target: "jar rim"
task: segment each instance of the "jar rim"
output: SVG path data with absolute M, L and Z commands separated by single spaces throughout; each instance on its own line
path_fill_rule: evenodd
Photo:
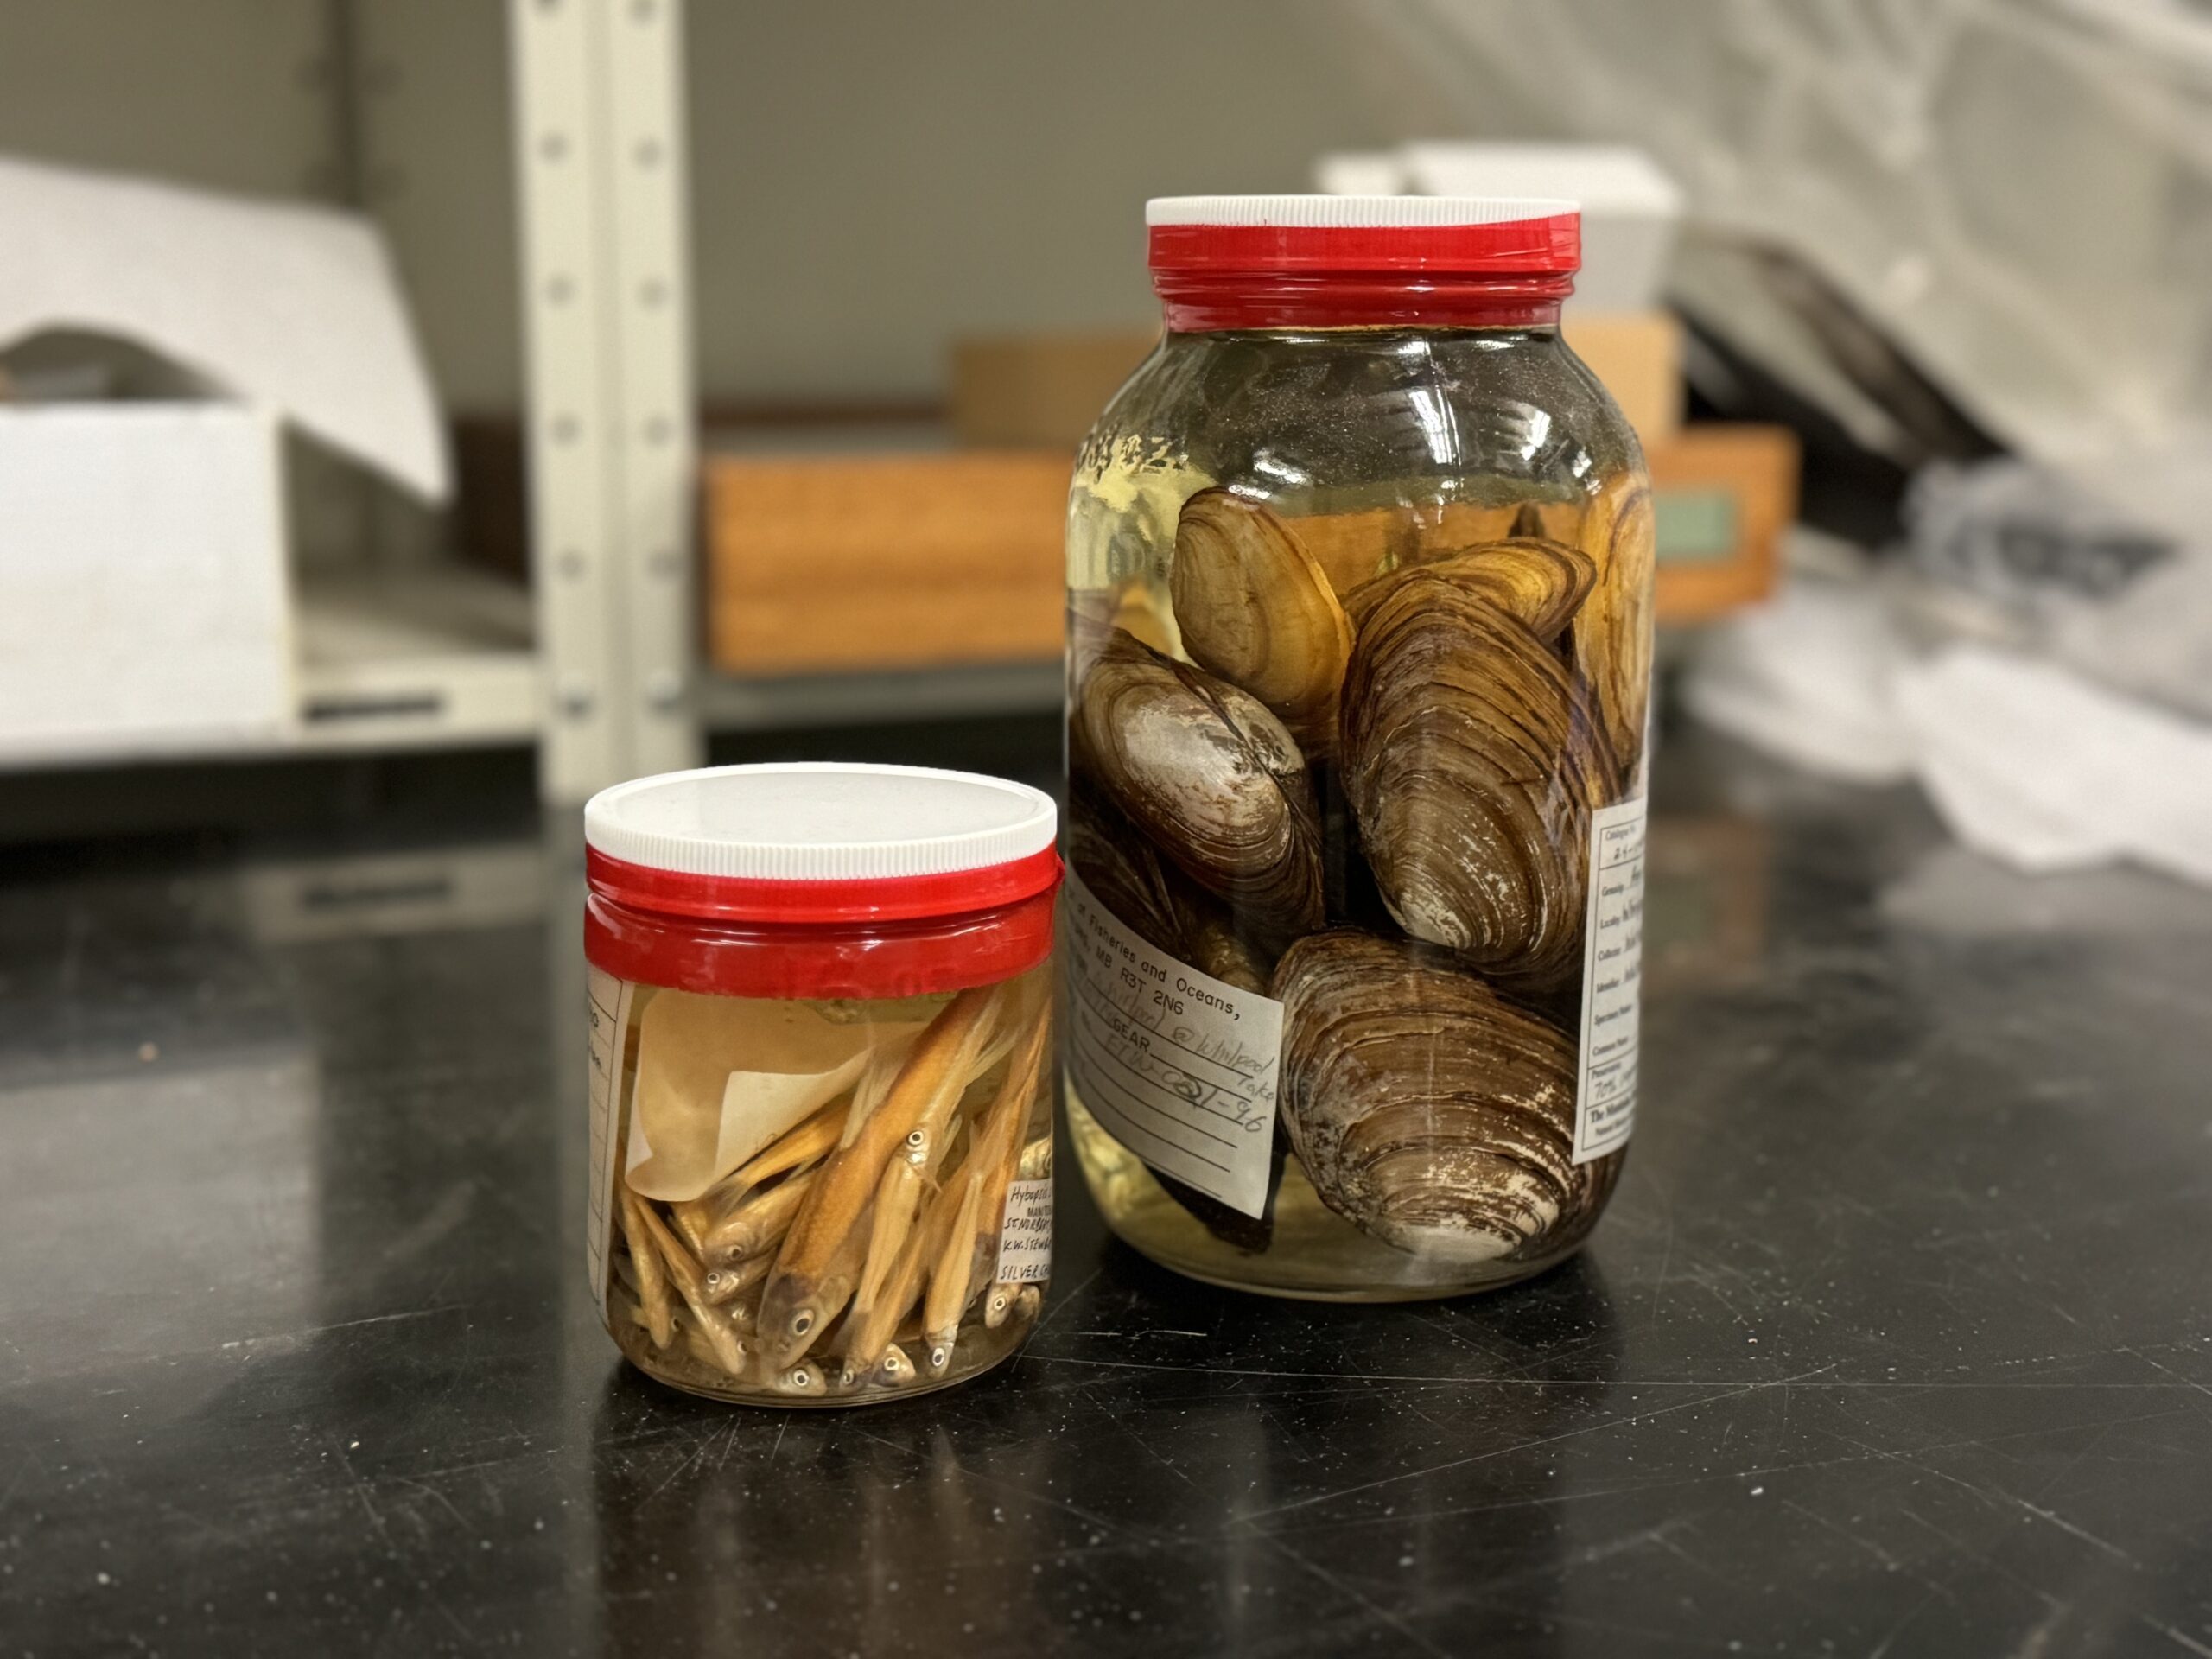
M 957 915 L 1012 902 L 1047 888 L 1057 880 L 1057 805 L 1044 791 L 1006 779 L 932 768 L 841 763 L 767 763 L 689 770 L 632 780 L 601 791 L 584 808 L 587 879 L 593 890 L 626 904 L 671 914 L 788 923 L 832 922 Z
M 1157 198 L 1147 204 L 1148 264 L 1156 277 L 1179 272 L 1337 273 L 1370 276 L 1386 272 L 1572 276 L 1581 264 L 1580 205 L 1560 198 L 1282 195 Z

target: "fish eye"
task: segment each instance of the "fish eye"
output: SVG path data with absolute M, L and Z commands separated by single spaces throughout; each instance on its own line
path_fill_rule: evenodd
M 810 1330 L 813 1323 L 813 1315 L 810 1311 L 802 1310 L 794 1315 L 791 1325 L 793 1335 L 804 1335 Z

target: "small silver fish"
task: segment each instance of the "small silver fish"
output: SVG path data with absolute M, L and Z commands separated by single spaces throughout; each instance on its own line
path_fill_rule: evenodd
M 778 1393 L 798 1397 L 819 1397 L 826 1392 L 828 1384 L 826 1376 L 819 1367 L 808 1362 L 790 1366 L 776 1376 L 773 1386 Z
M 772 1264 L 772 1257 L 763 1255 L 740 1263 L 734 1267 L 718 1267 L 708 1270 L 703 1281 L 706 1300 L 717 1306 L 729 1303 L 748 1288 L 765 1281 Z
M 887 1347 L 869 1376 L 869 1382 L 875 1386 L 887 1388 L 904 1388 L 916 1381 L 917 1373 L 912 1362 L 899 1344 L 893 1344 Z

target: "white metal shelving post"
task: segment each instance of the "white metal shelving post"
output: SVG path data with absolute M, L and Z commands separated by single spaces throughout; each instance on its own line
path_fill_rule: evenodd
M 526 363 L 525 426 L 538 651 L 550 704 L 541 752 L 541 785 L 549 800 L 572 801 L 624 778 L 696 763 L 701 747 L 694 670 L 693 486 L 696 468 L 680 0 L 509 0 L 516 162 L 521 215 L 521 286 Z

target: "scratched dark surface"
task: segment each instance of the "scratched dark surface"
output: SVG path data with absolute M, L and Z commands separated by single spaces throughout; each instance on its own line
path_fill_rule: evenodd
M 1062 1183 L 1060 1270 L 1039 1337 L 1020 1363 L 961 1391 L 861 1414 L 741 1412 L 677 1397 L 625 1370 L 594 1322 L 583 1283 L 581 976 L 574 949 L 572 848 L 531 830 L 442 878 L 436 847 L 358 867 L 326 848 L 0 857 L 0 1655 L 212 1654 L 1395 1654 L 2212 1655 L 2212 899 L 2129 874 L 2030 883 L 1950 849 L 1911 797 L 1815 788 L 1694 741 L 1668 756 L 1653 842 L 1643 1116 L 1620 1196 L 1586 1256 L 1535 1284 L 1459 1304 L 1360 1309 L 1268 1304 L 1183 1283 L 1105 1240 L 1078 1188 Z

